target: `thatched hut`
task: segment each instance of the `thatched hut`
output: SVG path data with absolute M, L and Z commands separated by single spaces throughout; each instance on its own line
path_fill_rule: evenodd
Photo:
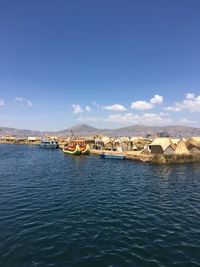
M 171 142 L 177 146 L 180 140 L 180 138 L 170 138 Z
M 166 138 L 162 137 L 164 138 L 156 138 L 149 146 L 150 149 L 152 154 L 173 154 L 176 148 L 176 146 L 171 142 L 170 138 Z
M 143 137 L 131 137 L 130 140 L 130 150 L 140 151 L 144 149 L 146 146 L 147 145 L 151 143 L 151 141 L 148 141 L 150 140 Z
M 3 140 L 8 143 L 14 143 L 16 139 L 16 137 L 14 136 L 7 135 L 4 137 L 2 137 Z
M 194 154 L 198 153 L 199 155 L 200 151 L 200 137 L 193 137 L 189 139 L 186 141 L 187 150 L 188 149 L 190 153 Z
M 20 137 L 18 138 L 16 138 L 15 143 L 16 144 L 23 144 L 27 143 L 27 138 L 23 138 L 22 136 L 22 138 Z
M 29 144 L 30 143 L 34 143 L 38 141 L 39 140 L 38 137 L 30 136 L 27 138 Z
M 177 154 L 182 155 L 180 154 L 185 154 L 186 155 L 190 154 L 188 150 L 184 140 L 183 139 L 179 141 L 177 145 L 176 149 L 174 153 Z
M 94 143 L 93 147 L 94 149 L 98 149 L 102 150 L 100 149 L 105 149 L 107 146 L 110 150 L 110 145 L 111 147 L 110 142 L 111 142 L 110 138 L 106 136 L 102 136 L 98 135 L 99 136 L 95 136 L 94 139 Z
M 111 141 L 113 150 L 124 151 L 128 150 L 129 144 L 129 137 L 119 137 L 115 138 L 111 138 Z

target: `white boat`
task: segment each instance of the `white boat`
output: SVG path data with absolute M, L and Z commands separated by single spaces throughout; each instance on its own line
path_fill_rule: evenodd
M 45 139 L 41 140 L 40 147 L 46 148 L 50 148 L 55 149 L 53 148 L 58 148 L 58 144 L 57 141 L 51 140 L 43 140 Z

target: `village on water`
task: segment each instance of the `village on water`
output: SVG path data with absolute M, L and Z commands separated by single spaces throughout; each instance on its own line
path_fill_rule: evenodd
M 161 133 L 151 136 L 149 135 L 145 137 L 139 136 L 132 136 L 110 137 L 99 134 L 92 136 L 76 136 L 73 132 L 72 136 L 50 136 L 46 134 L 43 136 L 36 136 L 18 137 L 10 135 L 2 136 L 0 138 L 0 144 L 17 144 L 36 145 L 43 148 L 57 148 L 62 149 L 65 154 L 79 155 L 84 154 L 95 154 L 100 155 L 101 158 L 118 159 L 124 159 L 135 160 L 143 162 L 166 163 L 183 163 L 200 161 L 200 137 L 178 138 L 169 136 L 165 133 Z

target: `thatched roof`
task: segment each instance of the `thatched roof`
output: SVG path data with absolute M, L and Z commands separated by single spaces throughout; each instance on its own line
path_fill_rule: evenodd
M 143 137 L 131 137 L 130 140 L 131 141 L 134 143 L 136 143 L 142 140 L 142 141 L 145 140 Z
M 100 141 L 104 143 L 104 144 L 108 144 L 110 142 L 110 138 L 105 136 L 104 136 L 100 138 Z
M 121 137 L 121 138 L 123 142 L 127 142 L 130 141 L 129 137 Z
M 112 142 L 115 143 L 122 143 L 123 142 L 122 138 L 115 138 L 117 139 L 113 139 Z
M 199 143 L 200 143 L 200 137 L 192 137 L 193 140 Z
M 175 145 L 171 142 L 170 138 L 167 138 L 163 137 L 161 138 L 156 138 L 150 145 L 150 147 L 155 146 L 161 146 L 162 150 L 165 151 L 170 145 L 174 150 L 176 149 Z
M 132 150 L 138 150 L 138 148 L 135 144 L 132 146 Z
M 140 139 L 144 139 L 145 138 L 141 137 L 137 136 L 139 137 L 135 136 L 133 137 L 132 138 L 131 136 L 130 141 L 134 142 L 140 140 Z
M 184 140 L 180 140 L 178 143 L 178 144 L 174 153 L 177 154 L 189 154 L 189 152 L 186 146 L 186 144 Z
M 188 139 L 186 143 L 186 147 L 187 146 L 191 145 L 195 147 L 200 148 L 200 137 L 193 137 L 189 139 Z
M 176 145 L 178 145 L 178 144 L 180 140 L 179 138 L 170 138 L 172 143 Z

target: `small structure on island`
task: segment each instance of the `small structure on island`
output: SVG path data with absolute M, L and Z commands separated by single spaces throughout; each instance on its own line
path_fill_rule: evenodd
M 170 138 L 171 142 L 177 146 L 179 142 L 181 139 L 179 138 Z M 185 141 L 185 140 L 184 139 L 184 141 Z
M 16 139 L 16 137 L 15 136 L 7 135 L 2 137 L 2 141 L 4 141 L 6 143 L 14 143 Z
M 126 151 L 128 150 L 129 138 L 127 137 L 115 137 L 117 138 L 113 138 L 111 139 L 112 145 L 112 149 L 118 151 Z
M 23 137 L 18 137 L 20 138 L 16 138 L 15 143 L 16 144 L 23 144 L 27 143 L 27 138 Z
M 149 146 L 150 151 L 151 149 L 151 154 L 174 154 L 176 147 L 171 141 L 170 138 L 166 138 L 162 137 L 164 138 L 156 138 Z
M 28 143 L 33 143 L 38 141 L 38 137 L 29 136 L 28 139 Z
M 50 141 L 51 140 L 58 141 L 58 136 L 49 136 Z
M 187 150 L 188 149 L 190 153 L 195 154 L 199 154 L 200 152 L 200 137 L 193 137 L 189 139 L 186 141 Z
M 180 155 L 182 154 L 187 155 L 191 153 L 189 152 L 185 143 L 185 140 L 183 139 L 181 139 L 178 143 L 175 151 L 174 154 L 179 154 Z
M 99 135 L 97 135 L 93 137 L 94 141 L 94 143 L 93 148 L 99 150 L 105 149 L 107 147 L 111 147 L 110 137 Z

